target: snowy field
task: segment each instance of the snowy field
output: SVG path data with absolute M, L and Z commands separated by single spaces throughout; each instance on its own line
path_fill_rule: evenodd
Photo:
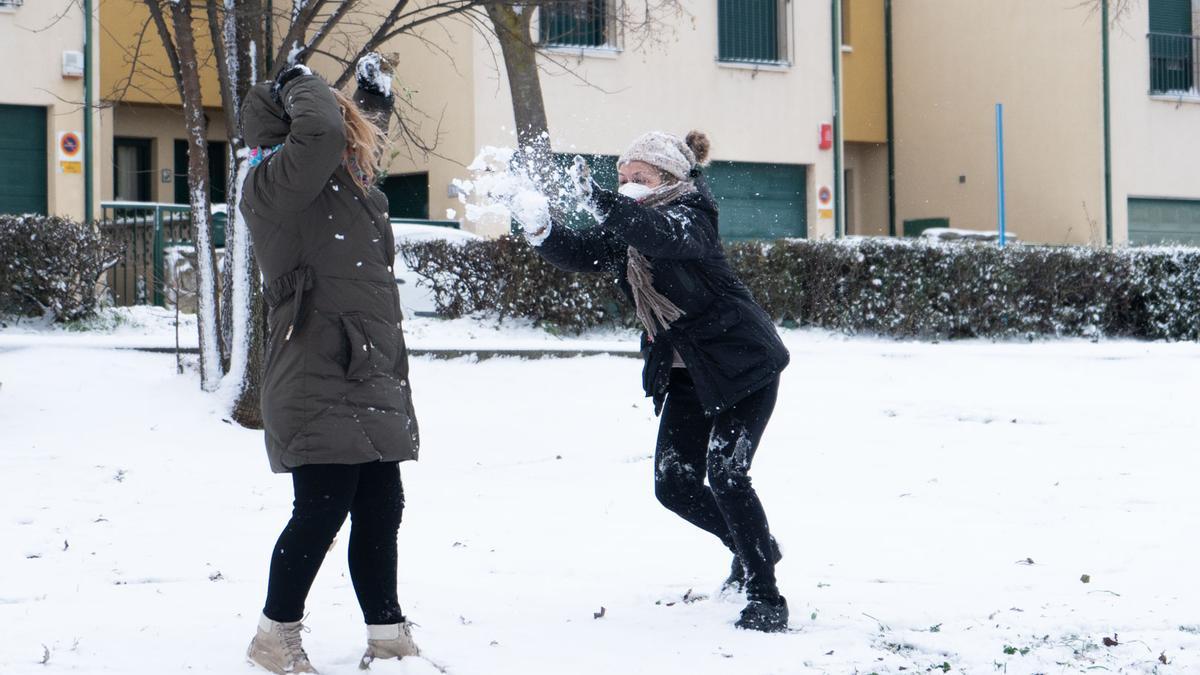
M 786 554 L 778 573 L 793 612 L 789 635 L 749 634 L 732 628 L 743 599 L 716 595 L 730 559 L 717 543 L 657 505 L 651 487 L 655 418 L 638 391 L 640 362 L 613 356 L 566 359 L 414 360 L 412 378 L 424 439 L 423 460 L 403 466 L 408 504 L 401 533 L 401 598 L 429 659 L 375 663 L 378 673 L 502 675 L 861 673 L 1200 673 L 1199 414 L 1200 346 L 1087 342 L 911 344 L 798 332 L 787 335 L 794 359 L 753 474 Z M 290 482 L 268 471 L 260 434 L 229 425 L 192 374 L 175 375 L 173 355 L 104 349 L 97 335 L 7 330 L 0 343 L 0 673 L 252 674 L 243 657 L 263 600 L 269 551 L 290 510 Z M 310 595 L 306 645 L 315 665 L 328 675 L 354 673 L 366 639 L 346 569 L 344 531 Z M 443 333 L 426 327 L 430 345 Z

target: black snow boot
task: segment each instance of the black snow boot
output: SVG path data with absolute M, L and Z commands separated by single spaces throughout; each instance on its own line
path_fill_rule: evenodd
M 745 591 L 747 580 L 747 572 L 740 556 L 735 553 L 732 561 L 730 574 L 722 585 L 721 590 L 724 593 L 739 593 Z M 777 564 L 782 560 L 783 554 L 777 541 L 772 535 L 771 542 L 773 558 L 773 562 Z
M 777 594 L 774 598 L 756 599 L 752 598 L 742 611 L 735 625 L 738 629 L 759 631 L 769 633 L 785 632 L 788 628 L 789 611 L 786 598 Z

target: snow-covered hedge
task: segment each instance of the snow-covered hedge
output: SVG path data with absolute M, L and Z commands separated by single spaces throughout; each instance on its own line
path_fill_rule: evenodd
M 789 240 L 770 243 L 740 243 L 726 246 L 731 262 L 762 305 L 779 321 L 852 333 L 867 333 L 908 338 L 1026 337 L 1041 336 L 1120 336 L 1152 339 L 1193 340 L 1200 338 L 1200 248 L 1097 249 L 1076 247 L 1011 246 L 1003 249 L 988 244 L 942 244 L 914 240 L 853 239 L 840 241 Z M 407 262 L 433 289 L 439 313 L 450 318 L 478 312 L 533 319 L 558 328 L 580 330 L 604 324 L 631 323 L 632 315 L 611 280 L 603 275 L 571 275 L 554 270 L 520 239 L 505 239 L 464 244 L 424 243 L 401 247 Z
M 0 215 L 0 313 L 25 316 L 44 316 L 60 321 L 70 321 L 87 317 L 94 313 L 98 305 L 97 283 L 101 276 L 116 260 L 116 249 L 93 227 L 57 217 Z
M 599 274 L 579 275 L 562 272 L 547 263 L 520 237 L 506 237 L 500 239 L 463 242 L 450 241 L 404 242 L 398 247 L 406 263 L 431 289 L 439 316 L 454 318 L 479 313 L 497 314 L 503 317 L 532 318 L 550 327 L 578 331 L 597 326 L 628 323 L 634 315 L 620 298 L 611 278 Z

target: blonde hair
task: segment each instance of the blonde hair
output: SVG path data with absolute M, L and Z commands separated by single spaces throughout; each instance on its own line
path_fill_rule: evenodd
M 386 132 L 360 110 L 353 100 L 340 91 L 331 89 L 339 105 L 344 122 L 347 145 L 345 153 L 347 159 L 353 159 L 359 170 L 350 172 L 363 189 L 367 190 L 376 183 L 382 172 L 381 164 L 388 141 Z

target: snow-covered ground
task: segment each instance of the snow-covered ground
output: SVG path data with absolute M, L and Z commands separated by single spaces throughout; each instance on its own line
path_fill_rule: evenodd
M 638 334 L 630 330 L 598 330 L 582 336 L 549 333 L 524 320 L 499 321 L 486 319 L 445 320 L 409 314 L 404 323 L 407 347 L 417 351 L 551 351 L 574 350 L 600 352 L 637 352 Z M 145 306 L 106 309 L 97 318 L 70 325 L 50 324 L 40 320 L 0 318 L 0 349 L 52 346 L 82 348 L 171 350 L 176 346 L 175 315 L 172 310 Z M 194 352 L 198 343 L 195 315 L 180 314 L 179 345 Z
M 795 331 L 785 337 L 795 356 L 753 474 L 786 555 L 778 572 L 793 612 L 790 635 L 759 635 L 733 629 L 741 599 L 716 596 L 730 560 L 717 543 L 658 506 L 651 491 L 654 412 L 639 395 L 639 361 L 611 356 L 565 359 L 413 360 L 412 377 L 424 440 L 423 459 L 403 466 L 408 504 L 401 533 L 401 596 L 429 660 L 375 663 L 374 672 L 455 675 L 882 673 L 1200 672 L 1199 422 L 1200 345 L 1117 342 L 903 344 Z M 269 551 L 290 510 L 290 481 L 268 472 L 260 434 L 230 425 L 191 373 L 176 375 L 173 355 L 99 349 L 102 335 L 8 328 L 0 343 L 0 673 L 253 673 L 242 659 L 263 599 Z M 344 535 L 322 569 L 310 599 L 306 645 L 317 667 L 328 675 L 355 673 L 365 637 L 346 570 Z M 482 324 L 428 328 L 429 344 L 470 329 L 478 342 L 505 342 Z

